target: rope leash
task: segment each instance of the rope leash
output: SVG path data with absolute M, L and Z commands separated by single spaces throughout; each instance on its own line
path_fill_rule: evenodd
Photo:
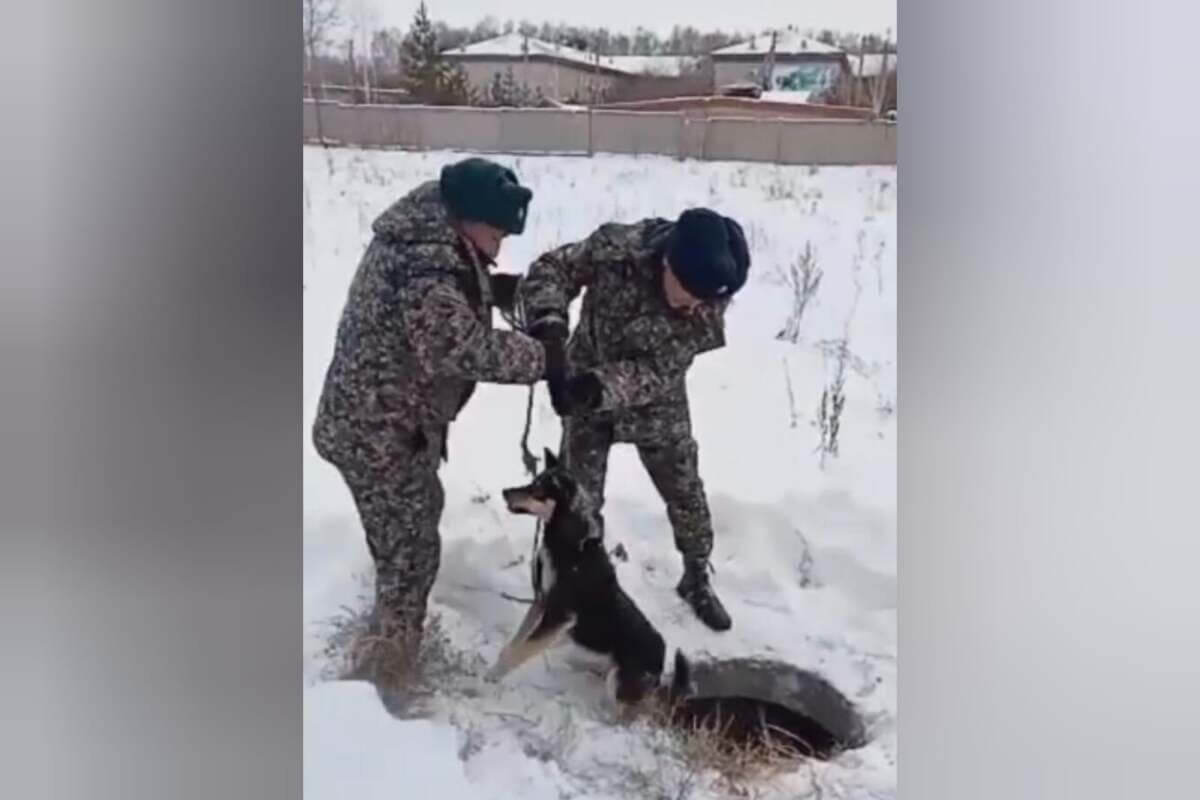
M 533 403 L 536 384 L 530 384 L 529 389 L 524 428 L 519 445 L 522 465 L 532 481 L 537 476 L 538 462 L 528 445 L 531 428 Z M 530 561 L 530 579 L 536 603 L 542 600 L 542 592 L 538 575 L 538 553 L 542 524 L 539 517 L 536 522 Z M 517 298 L 511 312 L 500 309 L 501 316 L 512 330 L 527 334 L 527 330 L 523 303 Z

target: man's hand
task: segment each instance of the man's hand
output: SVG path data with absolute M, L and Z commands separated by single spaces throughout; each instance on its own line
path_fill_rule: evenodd
M 603 392 L 602 384 L 593 372 L 585 372 L 568 379 L 561 376 L 547 379 L 554 411 L 561 417 L 571 416 L 578 413 L 593 410 L 599 406 Z
M 491 292 L 494 305 L 502 311 L 511 313 L 514 307 L 517 290 L 521 276 L 516 274 L 499 272 L 489 275 Z
M 583 411 L 592 410 L 599 406 L 603 391 L 601 382 L 594 373 L 586 372 L 568 378 L 565 348 L 568 331 L 566 324 L 552 316 L 535 322 L 529 329 L 529 334 L 543 342 L 546 365 L 544 377 L 547 382 L 553 408 L 560 417 L 566 417 Z

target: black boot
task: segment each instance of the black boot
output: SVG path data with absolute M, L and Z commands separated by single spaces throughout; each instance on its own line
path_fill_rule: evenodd
M 711 568 L 706 560 L 685 560 L 685 572 L 677 587 L 677 592 L 693 609 L 699 619 L 716 632 L 731 629 L 731 619 L 714 591 L 709 580 L 708 572 Z

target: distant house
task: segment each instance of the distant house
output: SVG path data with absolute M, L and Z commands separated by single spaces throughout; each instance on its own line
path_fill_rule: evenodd
M 853 54 L 848 57 L 851 72 L 853 97 L 878 104 L 881 111 L 895 110 L 897 102 L 897 78 L 898 74 L 897 55 L 894 51 L 889 53 Z
M 515 82 L 531 91 L 539 90 L 548 99 L 560 102 L 586 102 L 609 95 L 619 86 L 640 76 L 674 77 L 692 68 L 699 59 L 683 56 L 604 56 L 514 33 L 443 51 L 442 56 L 448 63 L 460 65 L 466 73 L 471 84 L 479 91 L 486 92 L 499 75 L 502 80 L 511 68 Z
M 863 79 L 873 79 L 884 72 L 886 59 L 886 71 L 889 73 L 897 70 L 897 53 L 889 51 L 886 55 L 881 53 L 869 53 L 865 54 L 847 53 L 847 59 L 854 76 Z
M 886 116 L 887 112 L 895 110 L 897 101 L 897 54 L 893 52 L 881 53 L 847 53 L 846 69 L 841 79 L 827 90 L 813 95 L 810 101 L 842 105 L 863 106 L 878 110 L 879 116 Z
M 789 30 L 781 30 L 756 37 L 715 51 L 711 54 L 715 83 L 718 91 L 724 86 L 767 81 L 766 92 L 799 92 L 806 96 L 823 91 L 836 84 L 847 68 L 846 53 L 838 48 Z

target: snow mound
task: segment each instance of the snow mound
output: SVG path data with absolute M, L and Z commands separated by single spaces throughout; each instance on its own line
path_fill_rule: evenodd
M 436 787 L 439 800 L 477 800 L 479 794 L 467 778 L 457 755 L 458 734 L 454 727 L 425 720 L 396 720 L 384 709 L 374 688 L 367 683 L 338 681 L 318 684 L 304 690 L 304 796 L 310 800 L 353 798 L 357 800 L 396 800 L 407 789 Z

